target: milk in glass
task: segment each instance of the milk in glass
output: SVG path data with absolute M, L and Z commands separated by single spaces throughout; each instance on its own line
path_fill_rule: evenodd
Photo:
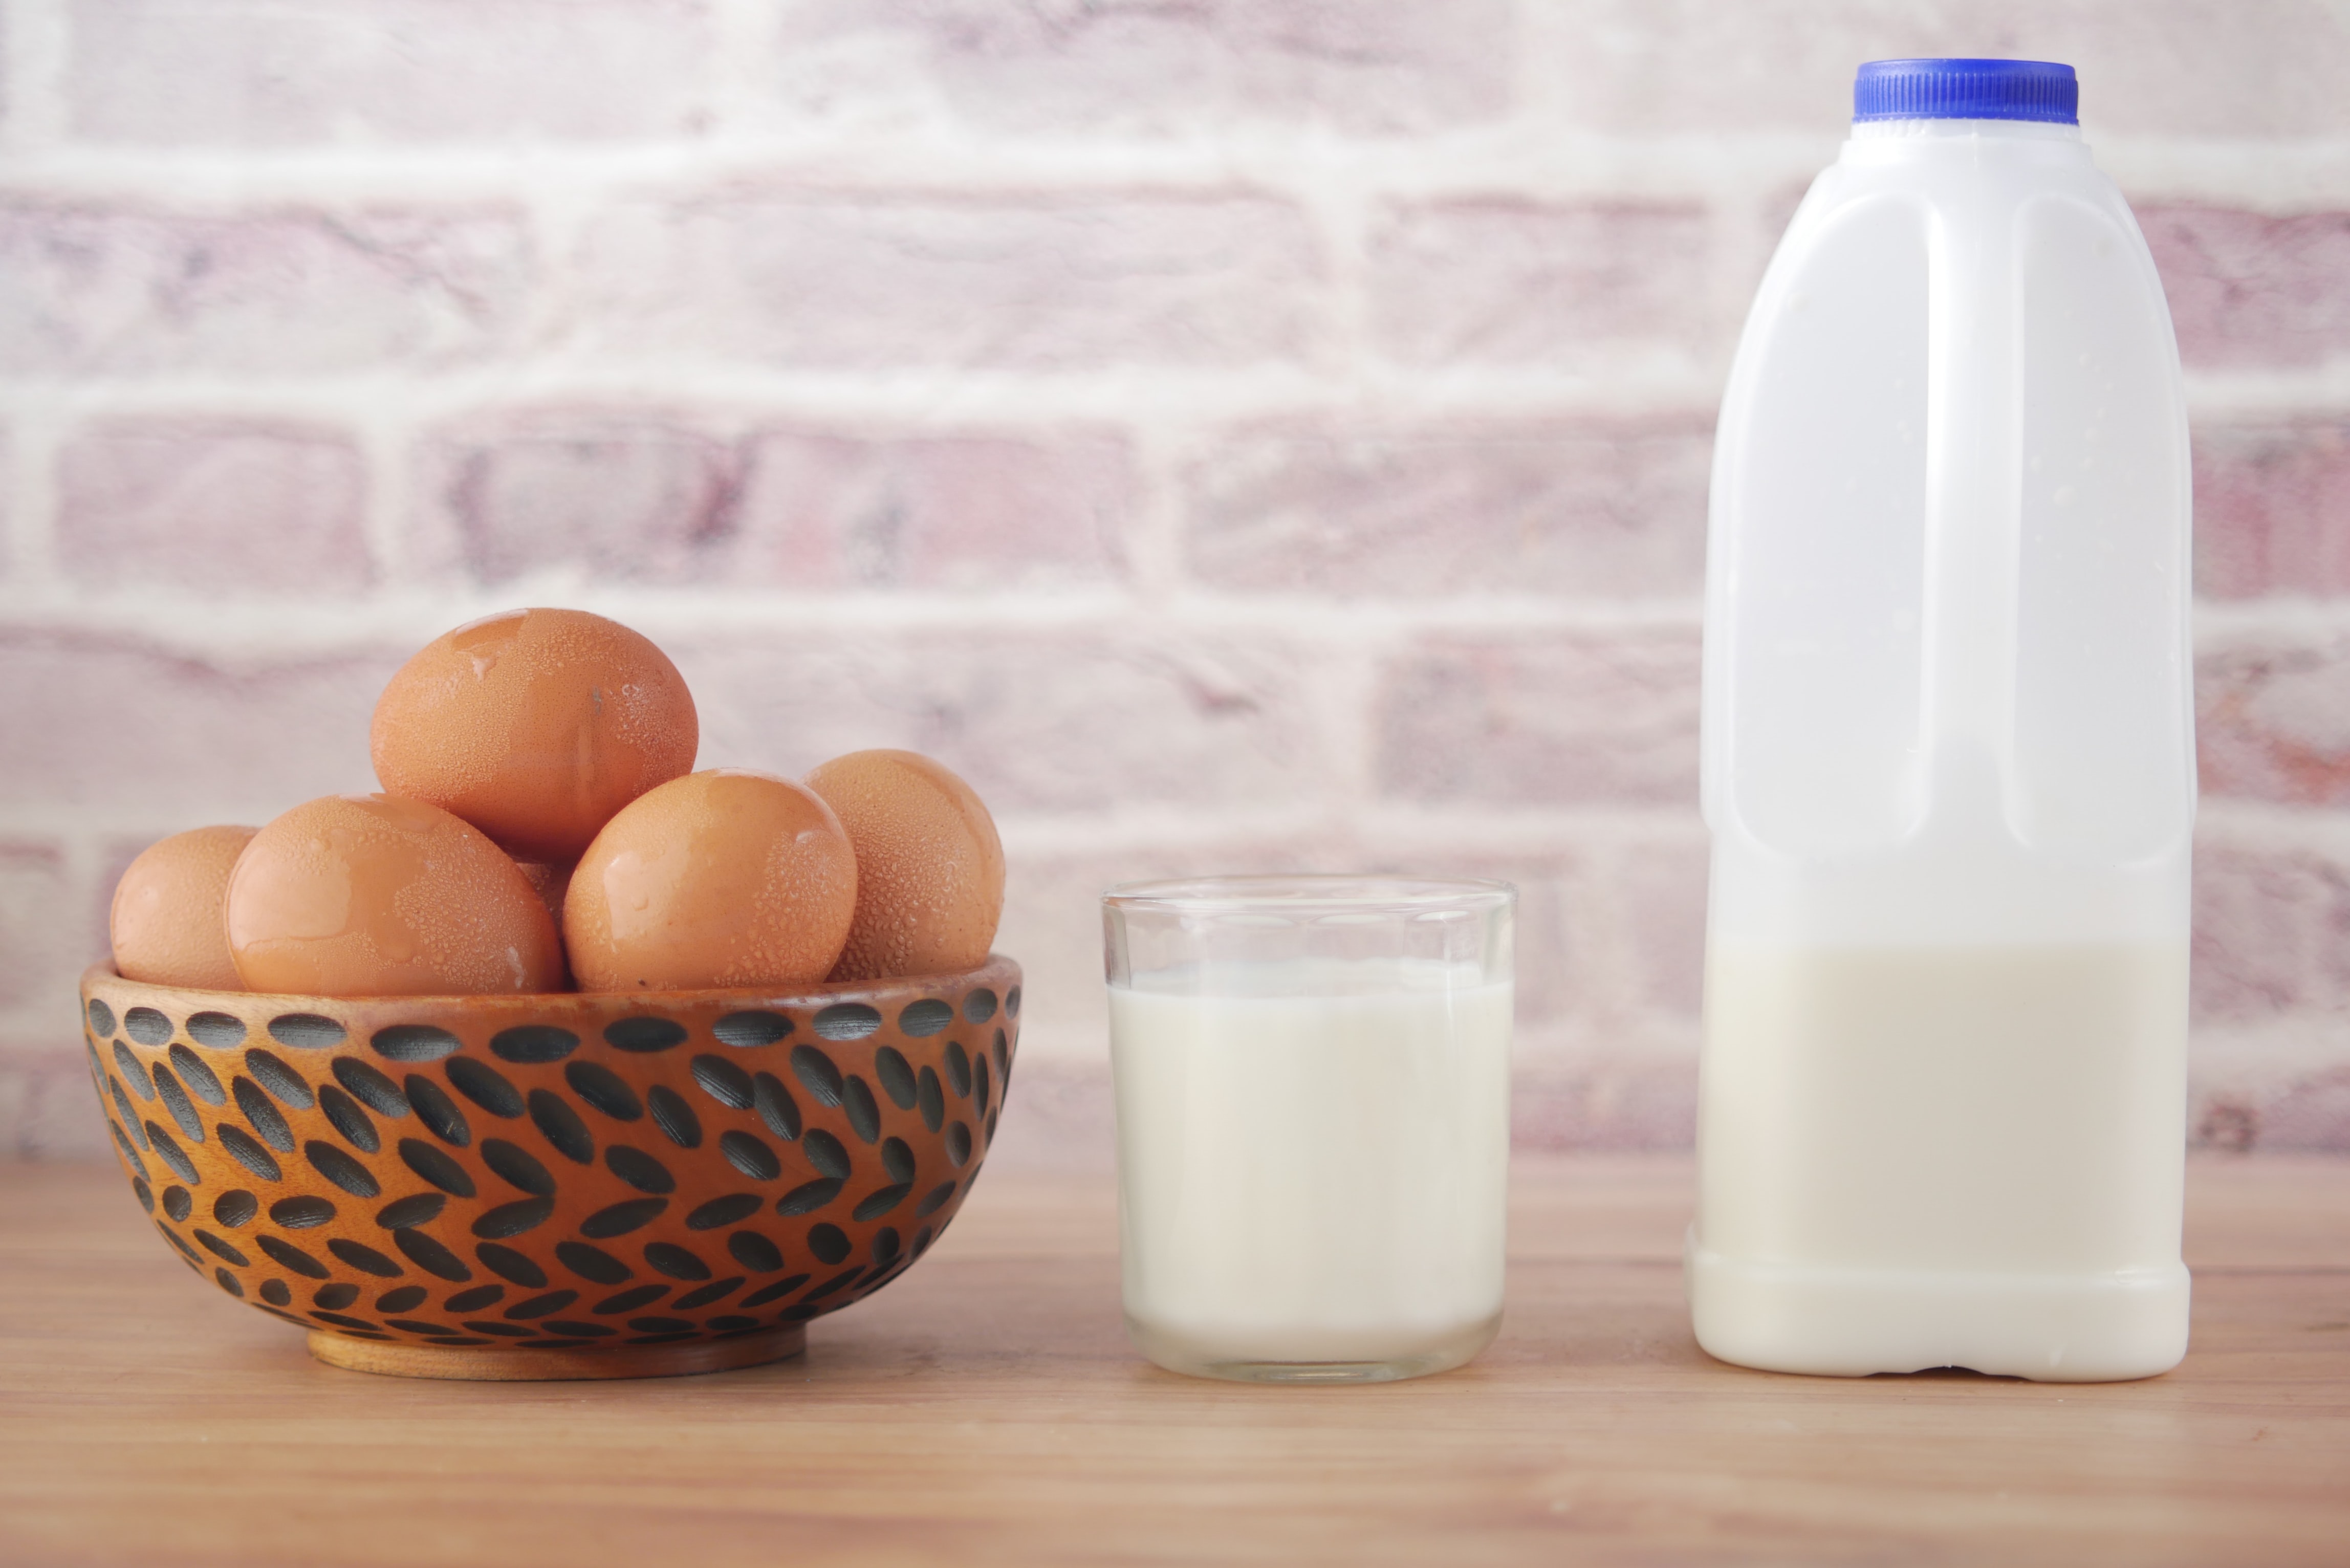
M 1503 1302 L 1513 991 L 1508 969 L 1506 891 L 1463 884 L 1486 908 L 1414 907 L 1414 886 L 1378 878 L 1388 908 L 1366 910 L 1318 878 L 1283 878 L 1293 896 L 1266 909 L 1267 889 L 1239 878 L 1255 904 L 1170 913 L 1137 899 L 1113 909 L 1108 998 L 1118 1126 L 1124 1303 L 1131 1337 L 1149 1357 L 1179 1372 L 1259 1380 L 1357 1381 L 1416 1375 L 1464 1362 L 1493 1337 Z M 1423 906 L 1445 896 L 1419 888 Z
M 1180 1341 L 1211 1360 L 1339 1363 L 1438 1356 L 1464 1339 L 1489 1340 L 1500 1318 L 1512 990 L 1403 961 L 1363 961 L 1351 973 L 1298 961 L 1220 977 L 1217 995 L 1194 992 L 1161 974 L 1109 991 L 1120 1147 L 1124 1293 L 1128 1323 L 1139 1341 Z

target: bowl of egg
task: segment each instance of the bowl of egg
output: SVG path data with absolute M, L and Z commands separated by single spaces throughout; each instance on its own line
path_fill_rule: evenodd
M 992 951 L 1004 871 L 993 823 L 970 786 L 935 761 L 899 750 L 851 753 L 795 781 L 738 768 L 693 772 L 699 725 L 684 681 L 649 639 L 581 611 L 529 609 L 478 620 L 432 642 L 394 677 L 375 711 L 370 747 L 382 792 L 307 801 L 261 827 L 202 827 L 153 845 L 125 871 L 112 904 L 113 960 L 82 978 L 91 1071 L 134 1196 L 179 1256 L 224 1292 L 307 1330 L 313 1355 L 357 1370 L 462 1378 L 641 1377 L 754 1365 L 802 1349 L 806 1323 L 869 1295 L 919 1260 L 961 1208 L 993 1138 L 1017 1044 L 1021 971 Z

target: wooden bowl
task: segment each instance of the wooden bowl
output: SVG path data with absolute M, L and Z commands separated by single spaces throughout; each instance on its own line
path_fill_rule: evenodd
M 959 1210 L 992 1140 L 1016 1048 L 1019 966 L 998 955 L 971 972 L 775 992 L 747 991 L 347 999 L 183 990 L 128 981 L 102 964 L 83 975 L 82 996 L 95 1083 L 136 1198 L 182 1259 L 224 1291 L 307 1331 L 311 1354 L 336 1366 L 410 1376 L 509 1379 L 664 1376 L 755 1364 L 801 1350 L 806 1322 L 869 1295 L 918 1260 Z

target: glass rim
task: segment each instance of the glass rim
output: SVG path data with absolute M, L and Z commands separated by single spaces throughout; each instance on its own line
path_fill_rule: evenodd
M 1503 880 L 1377 873 L 1299 874 L 1273 873 L 1148 879 L 1112 886 L 1100 896 L 1104 907 L 1203 914 L 1262 911 L 1316 911 L 1371 908 L 1409 910 L 1445 909 L 1495 909 L 1514 906 L 1518 893 L 1513 884 Z

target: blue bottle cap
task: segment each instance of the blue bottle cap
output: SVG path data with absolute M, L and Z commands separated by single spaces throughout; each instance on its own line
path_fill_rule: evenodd
M 1854 120 L 1863 122 L 1903 119 L 2003 119 L 2077 125 L 2078 84 L 2073 67 L 2060 63 L 2006 59 L 1912 58 L 1872 61 L 1859 67 L 1854 88 Z

